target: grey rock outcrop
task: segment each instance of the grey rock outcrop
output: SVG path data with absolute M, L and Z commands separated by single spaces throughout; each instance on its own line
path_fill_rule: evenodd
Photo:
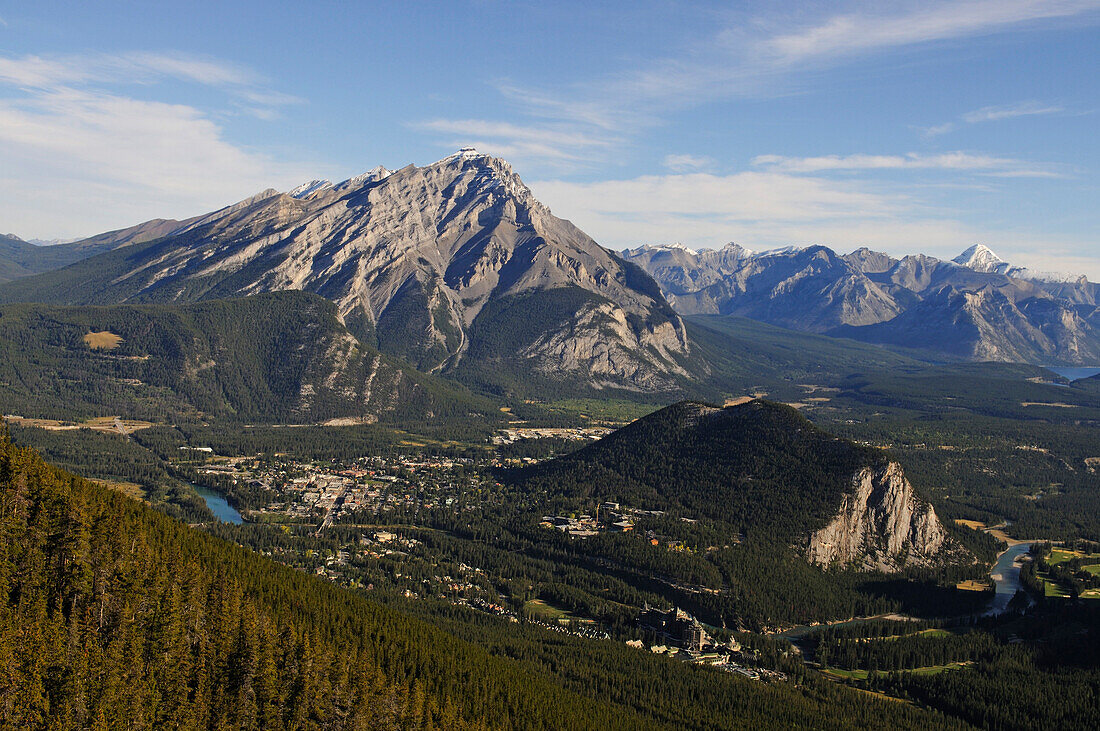
M 932 506 L 922 502 L 915 495 L 899 464 L 892 462 L 879 469 L 868 467 L 861 468 L 852 479 L 852 491 L 844 496 L 839 511 L 828 525 L 812 534 L 806 548 L 807 558 L 813 563 L 823 566 L 840 565 L 892 572 L 908 567 L 933 565 L 947 546 L 948 538 Z

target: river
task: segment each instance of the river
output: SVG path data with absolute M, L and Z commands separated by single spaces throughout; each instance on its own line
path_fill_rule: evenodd
M 203 499 L 208 507 L 219 521 L 239 525 L 243 523 L 243 519 L 240 513 L 231 506 L 221 494 L 209 488 L 192 484 L 190 484 Z
M 1020 567 L 1014 563 L 1018 557 L 1027 553 L 1030 549 L 1031 543 L 1026 542 L 1013 545 L 1000 554 L 990 574 L 995 584 L 995 594 L 987 614 L 995 615 L 1004 613 L 1013 596 L 1022 588 L 1020 581 Z
M 1020 582 L 1020 567 L 1014 564 L 1017 558 L 1027 553 L 1032 542 L 1015 543 L 999 555 L 996 562 L 990 572 L 990 576 L 995 585 L 995 594 L 985 615 L 997 615 L 1005 612 L 1011 599 L 1022 586 Z M 916 618 L 898 614 L 887 614 L 871 617 L 859 617 L 844 621 L 819 625 L 797 625 L 775 635 L 789 640 L 798 647 L 800 640 L 807 634 L 828 627 L 840 627 L 861 624 L 880 619 L 911 620 Z

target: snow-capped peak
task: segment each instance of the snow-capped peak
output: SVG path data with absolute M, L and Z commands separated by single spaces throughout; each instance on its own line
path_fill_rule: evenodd
M 746 258 L 755 256 L 757 252 L 751 249 L 742 246 L 732 241 L 726 244 L 723 248 L 724 251 L 732 251 L 737 253 L 741 256 Z
M 473 146 L 467 146 L 459 149 L 457 152 L 450 156 L 451 158 L 471 159 L 484 156 L 484 155 L 480 153 Z
M 698 255 L 698 251 L 694 250 L 679 242 L 672 242 L 674 243 L 660 244 L 653 248 L 669 250 L 681 250 L 693 256 Z
M 976 271 L 992 273 L 1001 273 L 1009 268 L 1008 264 L 987 247 L 980 243 L 970 247 L 952 260 L 956 264 L 969 268 Z
M 336 186 L 336 190 L 344 190 L 349 188 L 356 187 L 369 182 L 376 182 L 385 179 L 394 172 L 382 166 L 378 166 L 366 172 L 343 181 Z
M 306 198 L 313 194 L 322 190 L 328 189 L 333 187 L 332 183 L 327 180 L 311 180 L 292 189 L 288 193 L 291 197 L 299 199 Z

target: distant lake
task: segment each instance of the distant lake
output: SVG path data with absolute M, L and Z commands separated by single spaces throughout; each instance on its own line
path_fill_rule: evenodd
M 1072 381 L 1089 377 L 1100 374 L 1100 366 L 1088 367 L 1073 367 L 1045 366 L 1047 369 Z
M 239 512 L 229 505 L 225 498 L 217 492 L 209 488 L 192 484 L 192 486 L 203 499 L 208 507 L 219 521 L 239 525 L 243 523 L 243 519 Z

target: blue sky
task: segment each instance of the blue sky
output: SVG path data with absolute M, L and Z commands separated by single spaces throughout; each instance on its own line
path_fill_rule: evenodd
M 674 241 L 705 248 L 732 240 L 754 249 L 819 242 L 844 252 L 862 245 L 895 254 L 922 252 L 948 258 L 973 243 L 983 243 L 1014 264 L 1100 276 L 1100 0 L 1027 0 L 719 3 L 623 2 L 286 3 L 282 2 L 94 3 L 0 2 L 0 230 L 29 238 L 73 238 L 158 217 L 183 217 L 211 210 L 268 187 L 285 189 L 310 178 L 342 179 L 380 164 L 393 168 L 435 161 L 465 143 L 507 158 L 543 201 L 611 248 Z

